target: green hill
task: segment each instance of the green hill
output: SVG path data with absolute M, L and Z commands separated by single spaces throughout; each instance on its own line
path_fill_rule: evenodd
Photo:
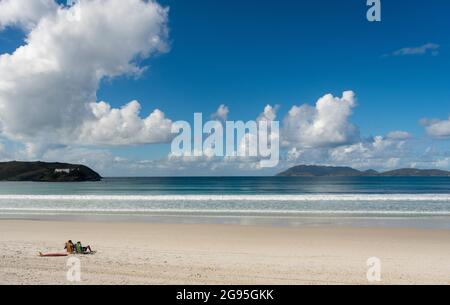
M 291 168 L 277 175 L 277 176 L 314 177 L 355 177 L 359 176 L 364 177 L 376 176 L 389 177 L 450 177 L 450 172 L 436 169 L 425 170 L 419 169 L 399 169 L 380 173 L 374 170 L 361 171 L 348 167 L 315 166 L 305 165 L 300 165 Z
M 97 173 L 91 169 L 83 165 L 77 165 L 62 163 L 29 162 L 20 162 L 15 161 L 11 162 L 0 162 L 0 181 L 23 181 L 46 182 L 74 182 L 95 181 L 99 181 L 103 178 Z

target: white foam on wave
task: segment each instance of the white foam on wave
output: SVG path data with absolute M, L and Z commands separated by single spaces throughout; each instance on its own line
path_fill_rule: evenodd
M 363 201 L 415 201 L 450 202 L 450 194 L 304 194 L 300 195 L 0 195 L 0 201 L 10 201 L 14 200 L 31 201 L 108 201 L 167 202 L 173 202 L 188 201 L 192 202 L 211 201 L 251 201 L 266 202 L 270 201 L 285 202 L 306 202 L 329 201 L 344 201 L 348 202 Z

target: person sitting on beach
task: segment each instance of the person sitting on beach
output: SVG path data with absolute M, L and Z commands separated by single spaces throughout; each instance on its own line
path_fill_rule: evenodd
M 76 253 L 79 254 L 93 253 L 93 252 L 91 248 L 89 244 L 87 247 L 83 247 L 80 241 L 78 241 L 76 245 Z
M 75 253 L 75 246 L 71 240 L 67 241 L 69 242 L 66 242 L 64 250 L 65 248 L 67 251 L 67 253 L 72 254 L 74 251 Z

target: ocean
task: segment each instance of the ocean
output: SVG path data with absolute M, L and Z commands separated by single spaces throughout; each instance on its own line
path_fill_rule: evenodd
M 178 177 L 176 178 L 107 178 L 100 182 L 66 183 L 0 182 L 0 217 L 5 218 L 89 218 L 138 220 L 147 219 L 180 219 L 184 222 L 191 222 L 195 219 L 221 219 L 221 222 L 243 222 L 296 224 L 303 223 L 322 223 L 318 220 L 330 219 L 345 223 L 350 219 L 359 223 L 403 221 L 408 220 L 407 224 L 450 228 L 450 177 L 337 177 L 333 178 L 293 177 Z

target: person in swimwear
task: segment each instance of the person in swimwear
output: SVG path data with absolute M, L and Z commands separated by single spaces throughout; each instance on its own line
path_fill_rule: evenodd
M 69 242 L 66 242 L 64 250 L 65 248 L 67 251 L 67 253 L 71 254 L 75 252 L 75 246 L 71 240 L 67 241 Z
M 80 254 L 93 253 L 92 249 L 91 248 L 89 244 L 87 247 L 83 247 L 80 241 L 78 241 L 75 247 L 76 251 L 76 253 Z

